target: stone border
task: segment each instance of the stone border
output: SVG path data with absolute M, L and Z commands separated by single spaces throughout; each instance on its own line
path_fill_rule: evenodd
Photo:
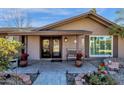
M 26 85 L 31 85 L 32 83 L 30 76 L 31 75 L 22 74 L 12 73 L 8 73 L 0 72 L 0 77 L 4 77 L 8 75 L 8 74 L 13 76 L 17 77 L 22 80 L 22 82 Z

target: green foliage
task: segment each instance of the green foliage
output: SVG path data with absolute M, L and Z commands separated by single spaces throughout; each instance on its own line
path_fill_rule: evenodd
M 112 25 L 114 26 L 110 26 L 109 29 L 109 34 L 112 35 L 116 35 L 122 38 L 124 38 L 124 27 L 119 25 Z
M 8 65 L 9 65 L 9 61 L 13 59 L 13 58 L 18 56 L 19 52 L 20 48 L 21 50 L 22 44 L 20 42 L 13 40 L 12 41 L 2 38 L 0 38 L 0 71 L 2 71 L 6 69 L 7 69 Z
M 89 79 L 89 84 L 94 85 L 100 85 L 101 83 L 101 82 L 98 76 L 96 75 L 94 75 L 92 74 Z
M 110 75 L 98 74 L 92 74 L 89 78 L 89 84 L 94 85 L 115 85 L 116 83 L 116 82 Z
M 93 8 L 89 11 L 96 14 L 97 11 L 96 8 Z

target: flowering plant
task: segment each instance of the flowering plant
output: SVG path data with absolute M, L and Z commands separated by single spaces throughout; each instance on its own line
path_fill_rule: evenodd
M 14 40 L 9 40 L 4 38 L 0 38 L 0 71 L 6 70 L 8 67 L 9 63 L 13 58 L 18 57 L 19 53 L 19 51 L 20 51 L 22 47 L 22 43 Z
M 82 60 L 80 59 L 84 56 L 83 55 L 82 51 L 81 51 L 77 53 L 76 56 L 76 60 Z

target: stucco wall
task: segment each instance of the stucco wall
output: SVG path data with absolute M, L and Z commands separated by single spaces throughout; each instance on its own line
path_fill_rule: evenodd
M 99 35 L 104 35 L 108 34 L 107 29 L 105 26 L 89 18 L 83 18 L 85 19 L 75 21 L 75 22 L 70 23 L 54 28 L 52 29 L 55 30 L 86 30 L 91 31 L 94 33 L 92 34 Z
M 64 42 L 65 35 L 64 37 L 63 35 L 62 40 L 63 44 L 62 45 L 62 59 L 65 60 L 66 60 L 67 50 L 68 49 L 76 49 L 76 45 L 75 40 L 76 40 L 76 36 L 65 36 L 69 39 L 68 40 L 67 42 Z M 84 49 L 84 41 L 83 43 L 84 37 L 83 36 L 79 36 L 79 43 L 80 41 L 79 45 L 79 49 Z
M 118 57 L 124 58 L 124 39 L 120 38 L 118 40 Z
M 108 35 L 108 31 L 107 28 L 103 25 L 89 18 L 84 18 L 86 19 L 78 20 L 77 21 L 67 24 L 54 28 L 52 29 L 55 30 L 86 30 L 94 32 L 91 34 L 96 35 Z M 75 45 L 74 41 L 76 38 L 76 36 L 66 36 L 68 37 L 68 41 L 66 44 L 63 39 L 63 48 L 62 55 L 63 59 L 66 59 L 66 53 L 67 55 L 66 50 L 68 48 L 76 48 L 76 43 Z M 84 40 L 85 35 L 83 35 L 79 37 L 79 48 L 84 49 L 85 49 L 85 46 L 84 43 L 85 45 L 84 41 L 81 40 Z M 64 40 L 64 35 L 63 38 Z
M 29 59 L 40 59 L 40 44 L 39 46 L 40 42 L 40 36 L 28 36 L 28 50 L 27 50 L 29 55 Z
M 86 30 L 94 32 L 91 34 L 96 35 L 108 35 L 108 29 L 103 25 L 89 18 L 85 18 L 85 19 L 75 21 L 75 22 L 70 23 L 63 25 L 60 26 L 52 29 L 53 30 Z M 40 36 L 28 36 L 28 53 L 30 54 L 30 58 L 33 59 L 40 59 L 40 46 L 39 43 L 40 45 L 39 41 L 40 43 L 39 39 L 40 41 Z M 76 38 L 76 36 L 67 36 L 68 38 L 68 42 L 64 42 L 64 37 L 66 36 L 63 36 L 62 39 L 63 43 L 62 41 L 62 58 L 65 59 L 66 59 L 66 53 L 67 55 L 66 50 L 68 48 L 76 48 L 76 43 L 75 45 L 74 41 Z M 118 55 L 119 57 L 123 57 L 124 59 L 124 40 L 121 40 L 119 37 L 118 42 Z M 85 46 L 83 42 L 82 43 L 82 38 L 83 40 L 84 36 L 80 36 L 79 43 L 80 46 L 78 47 L 82 49 L 86 48 L 83 46 Z

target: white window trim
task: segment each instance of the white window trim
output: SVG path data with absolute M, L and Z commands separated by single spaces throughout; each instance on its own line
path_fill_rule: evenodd
M 89 57 L 113 57 L 113 36 L 110 35 L 89 35 Z M 99 36 L 103 37 L 104 36 L 104 37 L 111 36 L 112 38 L 111 44 L 112 48 L 112 54 L 110 55 L 91 55 L 91 51 L 90 47 L 91 45 L 90 41 L 91 37 L 101 37 Z

